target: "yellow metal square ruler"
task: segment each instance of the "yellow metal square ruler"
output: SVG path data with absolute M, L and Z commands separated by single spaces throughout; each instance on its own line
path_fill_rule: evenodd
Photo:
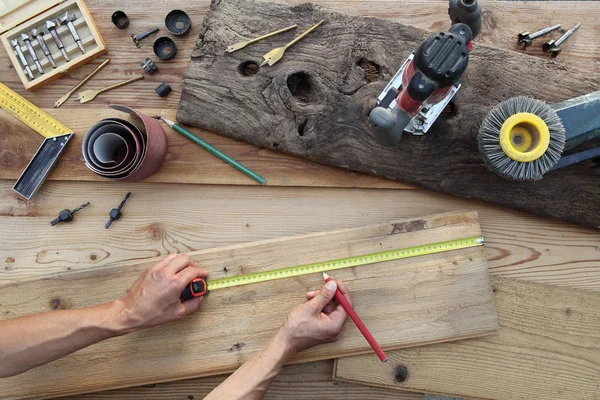
M 13 187 L 15 191 L 28 200 L 34 195 L 44 182 L 52 168 L 58 160 L 68 142 L 73 135 L 73 131 L 59 122 L 54 118 L 31 103 L 0 82 L 0 108 L 4 109 L 45 138 L 41 145 Z

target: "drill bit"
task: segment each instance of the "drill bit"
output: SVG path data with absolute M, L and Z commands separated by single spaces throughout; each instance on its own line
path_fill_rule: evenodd
M 119 219 L 122 215 L 121 209 L 125 204 L 130 197 L 132 192 L 128 192 L 125 197 L 117 208 L 112 209 L 110 213 L 109 214 L 109 221 L 105 224 L 105 229 L 108 229 L 115 220 Z
M 109 63 L 110 59 L 107 59 L 95 69 L 85 78 L 78 84 L 72 89 L 68 92 L 55 103 L 54 106 L 56 108 L 60 107 L 72 94 L 80 88 L 98 72 L 106 65 Z
M 577 24 L 558 39 L 556 41 L 552 40 L 547 41 L 543 46 L 543 51 L 551 54 L 549 56 L 553 58 L 559 55 L 562 49 L 559 46 L 571 36 L 581 25 L 581 23 L 577 23 Z
M 261 67 L 267 64 L 271 67 L 273 65 L 282 58 L 286 50 L 301 40 L 325 22 L 325 18 L 317 23 L 290 42 L 284 46 L 274 49 L 270 51 L 263 56 L 264 61 L 260 65 Z
M 39 44 L 44 54 L 53 68 L 56 68 L 56 64 L 48 47 L 43 37 L 43 33 L 42 31 L 37 29 L 38 28 L 34 28 L 31 32 L 32 36 L 35 37 Z
M 15 50 L 20 60 L 20 61 L 24 68 L 25 73 L 26 73 L 29 78 L 29 79 L 33 80 L 34 78 L 33 74 L 21 50 L 20 44 L 19 43 L 17 39 L 13 39 L 12 41 L 11 39 L 11 44 Z
M 239 50 L 249 45 L 257 42 L 274 36 L 288 31 L 296 28 L 298 26 L 294 24 L 288 27 L 272 32 L 266 34 L 256 38 L 236 43 L 230 46 L 226 50 L 226 52 L 231 53 L 235 51 Z
M 51 220 L 51 225 L 53 226 L 59 223 L 63 222 L 65 223 L 70 222 L 73 218 L 73 214 L 90 205 L 90 202 L 86 202 L 86 203 L 72 210 L 72 211 L 68 209 L 64 209 L 60 211 L 59 216 L 52 221 Z
M 523 48 L 525 48 L 531 45 L 533 40 L 538 37 L 545 35 L 551 32 L 560 28 L 562 24 L 557 24 L 555 25 L 530 34 L 529 32 L 523 32 L 518 34 L 517 37 L 519 45 Z
M 64 46 L 60 37 L 56 31 L 56 24 L 49 20 L 45 22 L 44 28 L 44 32 L 51 35 L 53 38 L 63 57 L 65 61 L 69 62 L 70 60 L 64 48 Z
M 58 22 L 62 25 L 66 25 L 68 28 L 73 38 L 80 50 L 83 55 L 85 51 L 80 38 L 74 26 L 73 21 L 77 18 L 75 14 L 70 14 L 66 12 L 58 18 Z
M 28 51 L 37 69 L 39 74 L 44 74 L 44 71 L 33 48 L 31 44 L 30 36 L 22 32 L 21 37 L 21 38 L 25 44 Z

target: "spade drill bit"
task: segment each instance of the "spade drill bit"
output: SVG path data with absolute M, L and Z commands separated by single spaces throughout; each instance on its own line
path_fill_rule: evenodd
M 557 24 L 555 25 L 530 34 L 529 32 L 523 32 L 518 34 L 517 37 L 519 45 L 523 48 L 525 48 L 531 45 L 533 39 L 540 37 L 560 28 L 562 24 Z
M 26 73 L 29 78 L 29 79 L 33 80 L 34 78 L 33 74 L 21 50 L 21 47 L 17 39 L 13 39 L 12 41 L 11 39 L 11 44 L 15 50 Z
M 70 60 L 64 48 L 64 46 L 61 39 L 56 31 L 56 24 L 49 20 L 45 22 L 44 28 L 44 32 L 48 34 L 51 34 L 65 61 L 69 62 Z
M 577 23 L 577 24 L 558 39 L 556 41 L 552 39 L 543 44 L 543 48 L 544 52 L 550 53 L 550 57 L 554 58 L 560 54 L 561 50 L 559 46 L 571 36 L 581 25 L 581 23 Z
M 37 69 L 39 74 L 44 74 L 44 71 L 33 48 L 31 44 L 30 36 L 22 32 L 21 37 L 21 38 L 25 44 L 28 51 Z
M 72 22 L 77 19 L 76 14 L 69 14 L 66 12 L 58 18 L 58 22 L 62 25 L 67 25 L 68 28 L 74 40 L 77 44 L 82 54 L 84 54 L 85 50 L 83 46 L 80 38 Z
M 38 28 L 34 28 L 31 32 L 32 36 L 35 37 L 39 44 L 42 50 L 42 51 L 50 63 L 52 67 L 52 68 L 56 68 L 56 64 L 48 47 L 43 37 L 43 33 L 42 31 L 37 29 Z

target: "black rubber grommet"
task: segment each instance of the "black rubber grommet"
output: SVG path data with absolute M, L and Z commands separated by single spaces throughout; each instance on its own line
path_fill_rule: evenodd
M 167 30 L 171 33 L 176 36 L 181 36 L 186 35 L 189 31 L 191 27 L 191 19 L 184 11 L 180 10 L 171 10 L 167 15 L 165 19 L 165 23 Z
M 154 53 L 162 60 L 169 60 L 175 57 L 177 52 L 177 48 L 173 40 L 168 37 L 160 37 L 154 42 L 153 47 Z
M 166 82 L 164 82 L 155 89 L 155 90 L 160 97 L 164 97 L 168 95 L 172 89 L 171 89 L 170 85 Z
M 117 28 L 122 29 L 126 29 L 129 25 L 129 21 L 128 17 L 125 12 L 118 10 L 113 13 L 111 18 L 112 22 Z

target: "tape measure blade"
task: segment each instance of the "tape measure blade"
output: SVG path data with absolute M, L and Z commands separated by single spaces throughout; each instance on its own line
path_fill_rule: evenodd
M 484 245 L 483 237 L 477 236 L 467 238 L 393 250 L 356 256 L 278 269 L 267 271 L 217 279 L 208 281 L 208 289 L 213 290 L 292 277 L 334 270 L 408 258 L 479 246 Z
M 15 92 L 4 84 L 0 82 L 0 108 L 4 109 L 22 122 L 41 135 L 47 138 L 72 133 L 73 131 L 58 121 L 53 117 L 36 106 Z

